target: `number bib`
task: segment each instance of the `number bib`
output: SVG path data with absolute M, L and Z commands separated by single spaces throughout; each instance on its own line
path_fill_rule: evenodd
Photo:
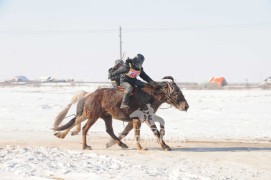
M 138 71 L 132 68 L 130 64 L 130 69 L 126 74 L 127 76 L 131 78 L 135 78 L 140 75 L 141 71 L 141 70 Z

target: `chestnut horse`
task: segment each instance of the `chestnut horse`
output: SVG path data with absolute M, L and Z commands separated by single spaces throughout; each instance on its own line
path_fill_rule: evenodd
M 57 131 L 61 131 L 66 130 L 63 132 L 59 132 L 54 135 L 60 138 L 64 138 L 71 128 L 72 128 L 83 121 L 87 118 L 88 120 L 82 130 L 83 143 L 83 149 L 91 149 L 91 147 L 87 145 L 86 138 L 87 133 L 91 126 L 100 118 L 104 120 L 106 128 L 106 132 L 112 137 L 117 144 L 123 148 L 127 148 L 127 145 L 120 141 L 123 136 L 127 135 L 126 132 L 128 132 L 132 129 L 131 126 L 135 128 L 140 128 L 137 122 L 133 124 L 133 119 L 128 116 L 137 109 L 146 109 L 146 104 L 150 104 L 155 113 L 162 103 L 167 103 L 173 106 L 182 111 L 187 111 L 189 106 L 180 89 L 176 84 L 171 76 L 168 76 L 162 79 L 171 79 L 171 82 L 160 82 L 154 85 L 146 84 L 140 89 L 132 96 L 130 98 L 129 108 L 124 109 L 120 109 L 121 100 L 122 100 L 123 93 L 115 88 L 102 88 L 98 89 L 92 93 L 87 96 L 84 101 L 84 106 L 81 111 L 77 111 L 76 117 L 71 120 L 66 124 L 60 127 L 55 127 L 54 130 Z M 112 123 L 112 118 L 129 122 L 127 126 L 120 137 L 120 138 L 116 137 L 113 130 Z M 157 138 L 161 146 L 165 150 L 170 150 L 169 146 L 160 138 L 160 134 L 157 129 L 155 125 L 152 125 L 151 128 Z M 140 147 L 139 141 L 137 142 Z

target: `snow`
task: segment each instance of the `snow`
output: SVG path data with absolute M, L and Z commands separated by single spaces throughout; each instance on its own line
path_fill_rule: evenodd
M 15 146 L 7 146 L 0 149 L 1 179 L 5 179 L 5 174 L 7 179 L 27 178 L 38 179 L 44 178 L 49 179 L 55 179 L 59 178 L 66 179 L 75 179 L 79 178 L 86 179 L 138 179 L 138 177 L 145 179 L 152 179 L 156 178 L 163 179 L 237 179 L 270 178 L 271 173 L 263 170 L 258 170 L 245 165 L 241 165 L 229 162 L 221 164 L 220 162 L 213 162 L 206 160 L 205 161 L 193 160 L 182 157 L 177 157 L 169 159 L 174 162 L 175 166 L 169 167 L 165 162 L 159 165 L 161 166 L 154 165 L 150 167 L 148 164 L 144 165 L 144 163 L 140 164 L 128 162 L 129 159 L 124 160 L 120 157 L 112 157 L 109 155 L 100 155 L 93 153 L 89 153 L 77 151 L 64 150 L 52 147 L 45 147 L 23 148 Z
M 87 178 L 108 178 L 125 179 L 130 178 L 138 173 L 142 174 L 142 178 L 146 178 L 151 176 L 162 177 L 166 174 L 159 171 L 147 169 L 146 167 L 142 166 L 136 166 L 132 164 L 107 156 L 87 153 L 62 150 L 55 148 L 46 148 L 42 147 L 30 148 L 23 148 L 6 146 L 1 152 L 0 156 L 2 156 L 5 163 L 1 168 L 2 171 L 13 172 L 19 175 L 24 177 L 35 176 L 40 177 L 55 178 L 64 175 L 65 180 L 72 172 L 72 177 L 76 176 L 80 176 L 87 172 L 89 177 Z M 130 173 L 123 178 L 122 177 L 127 171 L 127 166 L 131 169 Z M 37 168 L 37 163 L 41 167 Z
M 162 108 L 156 113 L 165 120 L 165 141 L 174 147 L 172 152 L 163 152 L 156 141 L 150 129 L 143 123 L 141 130 L 142 145 L 150 147 L 148 151 L 139 152 L 134 149 L 123 150 L 116 146 L 111 149 L 103 148 L 109 136 L 105 131 L 104 122 L 99 120 L 89 131 L 92 142 L 93 151 L 82 151 L 80 143 L 81 136 L 68 137 L 62 141 L 53 136 L 52 128 L 56 115 L 69 103 L 74 93 L 81 90 L 92 91 L 99 87 L 105 86 L 104 84 L 95 83 L 87 85 L 73 86 L 55 84 L 36 86 L 24 86 L 0 87 L 0 175 L 1 179 L 85 179 L 219 179 L 271 179 L 271 171 L 267 168 L 271 159 L 271 110 L 271 92 L 263 90 L 182 90 L 190 106 L 188 112 L 182 112 L 163 104 Z M 190 141 L 197 142 L 215 142 L 220 143 L 235 142 L 240 144 L 245 143 L 258 143 L 257 147 L 245 148 L 241 145 L 240 147 L 207 147 L 198 143 L 195 147 L 179 147 Z M 122 131 L 124 126 L 122 121 L 113 121 L 114 130 L 116 134 Z M 132 131 L 124 142 L 128 144 L 133 137 Z M 75 106 L 73 106 L 68 115 L 75 114 Z M 134 146 L 129 143 L 129 147 Z
M 163 109 L 162 108 L 168 108 L 169 104 L 163 104 L 161 109 L 158 110 L 157 115 L 161 116 L 166 122 L 166 138 L 171 139 L 199 140 L 214 141 L 219 140 L 246 141 L 271 141 L 271 113 L 270 109 L 271 101 L 271 91 L 254 90 L 182 90 L 190 106 L 190 108 L 187 113 L 179 111 L 175 108 Z M 16 130 L 51 131 L 53 121 L 56 116 L 70 101 L 74 93 L 80 90 L 93 91 L 100 85 L 84 86 L 71 87 L 73 86 L 60 86 L 60 85 L 40 87 L 16 87 L 0 88 L 1 95 L 0 110 L 0 115 L 1 123 L 0 130 Z M 104 123 L 99 120 L 91 131 L 104 133 Z M 123 128 L 123 122 L 114 120 L 113 124 L 116 132 L 120 132 Z M 142 136 L 148 139 L 152 135 L 147 126 L 143 125 Z M 75 106 L 73 106 L 68 115 L 75 114 Z

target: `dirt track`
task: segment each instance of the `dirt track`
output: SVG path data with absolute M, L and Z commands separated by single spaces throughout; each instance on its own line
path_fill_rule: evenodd
M 131 148 L 124 150 L 116 145 L 108 149 L 105 148 L 105 143 L 110 139 L 107 137 L 102 137 L 96 134 L 91 134 L 91 138 L 88 136 L 88 141 L 91 145 L 93 149 L 91 152 L 104 155 L 126 159 L 132 159 L 132 162 L 146 165 L 153 166 L 153 161 L 158 161 L 154 164 L 158 166 L 166 162 L 167 166 L 174 166 L 175 161 L 184 158 L 196 161 L 207 161 L 212 163 L 225 164 L 233 163 L 235 164 L 249 166 L 256 169 L 266 171 L 271 173 L 271 143 L 256 143 L 208 142 L 195 142 L 167 143 L 173 150 L 169 152 L 164 152 L 156 142 L 145 142 L 142 140 L 142 145 L 149 149 L 145 151 L 139 151 L 135 149 L 135 144 L 130 141 L 123 141 Z M 56 147 L 61 149 L 65 149 L 81 151 L 81 135 L 73 136 L 74 137 L 68 136 L 64 140 L 56 138 L 53 133 L 43 132 L 21 131 L 14 132 L 8 131 L 2 131 L 0 134 L 0 147 L 3 147 L 7 145 L 11 145 L 25 147 L 34 147 L 38 146 L 51 147 Z

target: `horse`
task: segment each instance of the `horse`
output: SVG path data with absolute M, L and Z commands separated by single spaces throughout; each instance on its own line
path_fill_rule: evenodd
M 71 128 L 72 128 L 83 121 L 87 118 L 88 120 L 82 130 L 82 134 L 83 142 L 82 140 L 83 149 L 92 150 L 91 146 L 87 145 L 86 138 L 87 133 L 91 126 L 100 118 L 104 120 L 106 128 L 106 131 L 111 137 L 120 147 L 124 148 L 128 148 L 128 146 L 122 142 L 114 133 L 112 126 L 112 118 L 129 122 L 123 132 L 121 137 L 127 135 L 126 132 L 128 132 L 132 129 L 131 125 L 136 129 L 140 129 L 140 123 L 134 121 L 129 115 L 138 109 L 146 109 L 146 104 L 149 103 L 154 110 L 154 114 L 163 103 L 167 103 L 182 111 L 188 111 L 189 106 L 182 92 L 179 88 L 174 81 L 173 77 L 167 76 L 162 79 L 170 79 L 172 82 L 159 82 L 155 84 L 146 84 L 133 95 L 130 99 L 129 108 L 124 109 L 120 109 L 121 100 L 122 100 L 123 93 L 115 88 L 101 88 L 88 95 L 84 100 L 84 108 L 80 108 L 83 109 L 78 111 L 76 117 L 72 118 L 68 123 L 60 127 L 55 127 L 54 130 L 57 131 L 61 131 L 66 130 L 63 132 L 59 132 L 54 135 L 60 138 L 64 138 Z M 155 125 L 152 125 L 151 128 L 157 138 L 159 143 L 164 150 L 171 150 L 160 137 L 160 134 L 157 129 Z M 138 140 L 137 143 L 138 147 L 142 147 L 141 146 Z
M 151 104 L 147 104 L 148 109 L 146 110 L 139 110 L 139 109 L 135 111 L 131 114 L 129 116 L 134 120 L 128 124 L 127 125 L 125 129 L 119 137 L 119 139 L 121 139 L 127 135 L 134 127 L 135 133 L 135 137 L 137 144 L 137 149 L 140 150 L 146 150 L 145 148 L 143 149 L 139 142 L 140 138 L 140 127 L 142 122 L 145 122 L 152 130 L 152 127 L 156 127 L 155 122 L 161 123 L 160 124 L 160 136 L 161 140 L 165 134 L 165 123 L 164 119 L 159 116 L 154 114 L 154 109 L 149 105 Z M 57 128 L 64 119 L 72 105 L 76 103 L 77 103 L 77 115 L 78 117 L 81 113 L 82 115 L 82 110 L 84 106 L 84 104 L 86 97 L 91 93 L 89 93 L 85 91 L 80 91 L 76 93 L 75 93 L 71 101 L 58 115 L 55 119 L 54 128 Z M 81 128 L 81 123 L 80 123 L 76 125 L 75 129 L 71 134 L 72 136 L 76 135 L 80 132 Z M 112 138 L 107 144 L 106 142 L 106 148 L 108 148 L 112 146 L 116 143 Z M 63 134 L 63 133 L 56 133 L 55 135 L 60 138 L 64 139 L 66 135 Z M 84 117 L 84 121 L 88 118 Z M 170 148 L 166 149 L 170 151 Z M 138 120 L 139 118 L 140 122 Z
M 154 109 L 149 105 L 151 104 L 147 104 L 148 109 L 146 110 L 141 110 L 139 109 L 135 111 L 129 115 L 133 120 L 132 124 L 129 123 L 127 126 L 130 130 L 128 132 L 126 127 L 125 130 L 122 134 L 123 134 L 119 139 L 126 136 L 134 127 L 135 130 L 135 134 L 136 142 L 139 142 L 140 130 L 141 122 L 145 122 L 151 129 L 155 122 L 161 123 L 160 124 L 160 138 L 162 139 L 165 133 L 165 123 L 164 119 L 154 114 Z M 89 93 L 85 91 L 78 91 L 80 92 L 76 92 L 72 98 L 71 102 L 61 111 L 55 119 L 54 126 L 54 128 L 57 128 L 64 119 L 72 105 L 76 103 L 77 103 L 77 116 L 78 116 L 82 115 L 84 104 L 86 98 L 90 93 L 89 91 Z M 81 123 L 80 123 L 76 125 L 75 129 L 71 134 L 72 136 L 76 135 L 80 132 L 81 128 Z M 116 143 L 113 138 L 106 144 L 106 148 L 108 148 L 112 146 Z M 59 138 L 60 138 L 64 139 L 66 135 L 67 134 L 59 133 L 54 134 Z M 138 151 L 143 149 L 139 143 L 137 143 L 137 147 Z M 88 119 L 84 115 L 84 120 Z M 122 87 L 118 89 L 122 90 Z M 140 122 L 138 120 L 139 118 Z
M 154 110 L 151 106 L 150 104 L 147 104 L 148 109 L 147 110 L 143 110 L 139 109 L 135 111 L 128 116 L 133 119 L 135 126 L 139 126 L 137 124 L 137 119 L 139 119 L 141 123 L 145 122 L 149 127 L 156 124 L 154 123 L 156 122 L 160 124 L 160 132 L 161 140 L 165 134 L 165 122 L 163 118 L 159 116 L 154 114 Z M 86 98 L 90 93 L 89 91 L 89 93 L 85 91 L 79 91 L 74 94 L 72 98 L 70 103 L 59 113 L 55 119 L 54 126 L 54 128 L 57 128 L 60 124 L 66 117 L 67 114 L 69 110 L 73 104 L 77 103 L 77 117 L 79 115 L 78 114 L 82 114 L 81 112 Z M 71 135 L 73 136 L 78 134 L 81 130 L 81 123 L 80 123 L 78 124 L 77 124 L 74 131 L 72 131 Z M 107 149 L 108 148 L 115 144 L 115 142 L 112 138 L 111 141 L 106 144 Z M 136 128 L 138 129 L 135 129 L 135 134 L 136 138 L 139 138 L 140 129 Z M 58 137 L 62 139 L 66 137 L 58 135 Z M 138 146 L 137 149 L 141 150 L 142 148 Z M 134 127 L 130 125 L 131 129 Z M 87 119 L 85 116 L 85 120 Z M 119 137 L 120 139 L 123 137 Z

